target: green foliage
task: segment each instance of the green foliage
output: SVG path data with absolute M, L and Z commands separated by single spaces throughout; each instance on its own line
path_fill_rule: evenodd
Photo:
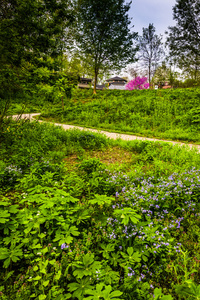
M 130 3 L 127 3 L 123 0 L 118 1 L 110 0 L 111 1 L 102 0 L 101 5 L 101 10 L 99 10 L 98 1 L 82 0 L 84 1 L 77 1 L 77 22 L 75 30 L 75 36 L 76 42 L 79 47 L 78 53 L 81 57 L 91 68 L 94 79 L 94 92 L 96 93 L 97 78 L 100 72 L 112 69 L 121 69 L 125 64 L 133 62 L 135 59 L 135 53 L 137 49 L 134 46 L 133 41 L 136 37 L 136 33 L 131 33 L 129 26 L 131 22 L 128 15 L 128 12 L 130 8 Z M 95 39 L 94 36 L 94 30 L 95 32 Z
M 170 56 L 176 63 L 181 68 L 189 75 L 192 80 L 196 81 L 199 76 L 199 60 L 200 56 L 199 45 L 200 21 L 199 20 L 200 8 L 198 0 L 186 1 L 182 0 L 177 0 L 173 8 L 173 17 L 175 22 L 176 22 L 175 26 L 169 27 L 169 31 L 167 41 L 169 48 L 170 52 Z
M 91 174 L 96 171 L 101 170 L 103 168 L 103 164 L 101 163 L 99 159 L 93 158 L 94 159 L 84 160 L 79 164 L 79 169 L 83 171 L 87 174 L 87 176 Z M 87 139 L 87 136 L 86 137 Z
M 1 68 L 0 77 L 0 135 L 2 130 L 4 131 L 8 122 L 6 118 L 11 112 L 20 113 L 34 111 L 42 108 L 42 101 L 59 101 L 61 106 L 64 99 L 71 97 L 71 90 L 73 86 L 78 80 L 77 76 L 68 75 L 61 73 L 62 65 L 62 61 L 61 57 L 66 46 L 67 35 L 65 30 L 73 21 L 72 2 L 64 0 L 59 1 L 55 0 L 45 1 L 30 0 L 12 1 L 6 0 L 1 2 L 0 39 L 0 50 L 1 54 L 0 61 Z
M 196 285 L 192 280 L 186 280 L 182 285 L 178 285 L 176 288 L 176 293 L 179 295 L 184 297 L 184 299 L 200 299 L 200 285 Z
M 163 289 L 160 289 L 156 288 L 154 292 L 154 299 L 159 300 L 172 300 L 173 299 L 171 295 L 163 295 L 162 290 Z
M 196 142 L 200 141 L 199 130 L 199 106 L 200 92 L 198 88 L 193 89 L 161 90 L 125 91 L 98 91 L 96 99 L 91 99 L 91 92 L 76 91 L 72 96 L 72 99 L 65 108 L 64 113 L 60 110 L 51 111 L 43 115 L 43 119 L 48 118 L 57 122 L 79 125 L 123 133 L 123 132 L 150 137 L 172 140 L 177 140 L 191 142 Z M 84 102 L 77 101 L 79 98 Z
M 87 294 L 92 295 L 83 299 L 87 300 L 95 300 L 102 299 L 109 300 L 113 299 L 115 300 L 119 300 L 122 298 L 115 298 L 122 295 L 122 292 L 118 291 L 110 292 L 112 291 L 112 287 L 110 286 L 105 286 L 105 285 L 101 283 L 96 285 L 96 290 L 87 290 Z
M 114 143 L 99 134 L 90 135 L 88 132 L 75 130 L 65 131 L 59 127 L 35 122 L 14 123 L 3 133 L 0 148 L 3 158 L 0 169 L 1 183 L 0 224 L 0 297 L 5 300 L 24 299 L 81 299 L 136 299 L 140 300 L 165 299 L 198 299 L 200 273 L 199 268 L 200 257 L 199 252 L 200 225 L 199 206 L 199 170 L 200 162 L 199 153 L 164 143 L 141 141 L 123 142 L 119 140 Z M 132 159 L 129 166 L 118 167 L 114 164 L 109 166 L 102 159 L 108 148 L 117 145 L 123 150 L 132 153 Z M 67 161 L 75 156 L 76 159 L 71 166 Z M 101 149 L 100 160 L 94 156 Z
M 140 216 L 132 209 L 127 207 L 122 210 L 120 209 L 115 210 L 115 214 L 117 218 L 117 215 L 118 217 L 119 215 L 122 220 L 122 224 L 127 225 L 131 220 L 131 223 L 136 224 L 137 224 L 140 218 Z

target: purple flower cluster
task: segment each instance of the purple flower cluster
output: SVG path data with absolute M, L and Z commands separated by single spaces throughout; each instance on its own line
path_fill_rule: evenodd
M 136 179 L 126 177 L 121 173 L 115 174 L 115 177 L 107 180 L 115 184 L 118 191 L 116 195 L 116 202 L 113 206 L 113 210 L 128 207 L 134 208 L 136 211 L 142 218 L 146 225 L 141 226 L 141 222 L 135 225 L 130 222 L 125 226 L 122 223 L 120 218 L 109 218 L 107 221 L 108 226 L 107 235 L 111 240 L 119 239 L 130 240 L 137 239 L 137 243 L 143 244 L 144 249 L 147 249 L 157 255 L 161 251 L 172 252 L 170 251 L 180 252 L 181 244 L 175 242 L 175 240 L 171 239 L 171 231 L 179 230 L 184 222 L 183 212 L 186 213 L 190 212 L 198 215 L 198 204 L 200 196 L 200 170 L 193 169 L 183 173 L 184 174 L 173 174 L 167 178 L 160 178 L 156 180 L 154 177 L 144 178 L 140 178 L 139 184 L 136 184 Z M 124 185 L 124 178 L 126 181 L 126 185 Z

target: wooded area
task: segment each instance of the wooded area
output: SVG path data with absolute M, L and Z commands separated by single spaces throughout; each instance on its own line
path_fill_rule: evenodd
M 29 97 L 42 93 L 51 94 L 55 85 L 60 85 L 60 80 L 64 74 L 65 89 L 70 89 L 70 83 L 77 83 L 78 77 L 91 76 L 94 80 L 94 92 L 99 77 L 123 68 L 138 60 L 150 84 L 157 84 L 162 85 L 164 81 L 168 81 L 173 87 L 175 80 L 178 87 L 182 84 L 176 74 L 172 69 L 174 65 L 182 70 L 185 80 L 191 85 L 199 84 L 200 45 L 200 23 L 199 18 L 200 10 L 198 0 L 177 1 L 173 9 L 173 16 L 177 24 L 173 27 L 169 27 L 167 38 L 168 50 L 164 52 L 164 46 L 160 37 L 156 33 L 156 28 L 150 23 L 148 28 L 143 28 L 143 35 L 139 36 L 130 27 L 130 18 L 128 14 L 130 7 L 130 3 L 125 3 L 124 0 L 104 2 L 99 10 L 98 1 L 43 0 L 39 1 L 11 0 L 1 0 L 0 21 L 0 64 L 1 68 L 0 77 L 1 90 L 0 95 L 2 101 L 9 101 L 18 97 Z M 129 67 L 129 72 L 133 77 L 140 76 L 134 67 Z

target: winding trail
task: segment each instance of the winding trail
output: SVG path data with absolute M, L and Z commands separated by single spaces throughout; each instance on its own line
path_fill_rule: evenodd
M 188 144 L 180 142 L 172 141 L 168 140 L 164 140 L 153 138 L 143 137 L 132 135 L 115 133 L 113 132 L 109 132 L 101 130 L 94 129 L 83 127 L 71 125 L 57 123 L 49 122 L 57 126 L 59 126 L 66 130 L 72 129 L 75 128 L 81 130 L 89 131 L 103 134 L 112 139 L 120 139 L 129 141 L 134 140 L 140 140 L 145 141 L 143 140 L 153 141 L 157 141 L 169 143 L 174 144 L 172 145 L 186 146 L 189 148 L 198 149 L 198 152 L 200 152 L 200 145 Z M 39 113 L 31 113 L 29 114 L 23 114 L 22 113 L 21 118 L 33 119 L 34 116 L 37 116 L 41 114 Z M 11 117 L 16 118 L 20 117 L 18 116 L 20 115 L 14 115 Z M 44 121 L 38 120 L 40 121 L 38 122 L 46 122 Z

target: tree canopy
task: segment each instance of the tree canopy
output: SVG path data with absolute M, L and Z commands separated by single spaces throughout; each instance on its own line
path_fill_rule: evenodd
M 167 43 L 169 47 L 170 52 L 170 56 L 174 58 L 180 68 L 190 72 L 190 76 L 191 74 L 195 79 L 200 68 L 200 4 L 199 0 L 176 0 L 176 4 L 173 8 L 173 18 L 176 22 L 176 26 L 169 27 L 168 34 Z
M 70 8 L 70 0 L 39 0 L 0 0 L 0 54 L 0 81 L 1 89 L 0 98 L 4 98 L 9 97 L 18 90 L 22 89 L 23 85 L 27 85 L 37 72 L 33 72 L 35 67 L 44 67 L 56 69 L 58 66 L 58 61 L 55 59 L 64 51 L 65 35 L 65 28 L 72 19 L 73 18 Z
M 129 27 L 131 20 L 129 19 L 128 12 L 130 8 L 130 3 L 126 4 L 124 0 L 103 0 L 99 3 L 97 0 L 78 0 L 77 5 L 78 15 L 77 13 L 76 44 L 77 50 L 84 60 L 88 62 L 92 68 L 95 80 L 94 85 L 94 92 L 96 92 L 96 85 L 98 76 L 100 72 L 110 69 L 114 70 L 123 68 L 126 63 L 132 63 L 135 59 L 136 47 L 134 47 L 134 40 L 136 37 L 136 33 L 132 32 Z
M 72 14 L 69 8 L 69 0 L 43 0 L 39 1 L 35 0 L 0 0 L 1 7 L 0 16 L 0 44 L 1 60 L 17 65 L 24 59 L 31 61 L 36 58 L 45 58 L 45 56 L 49 56 L 56 57 L 63 49 L 64 30 L 68 23 L 72 21 Z
M 153 24 L 149 24 L 148 28 L 143 28 L 143 35 L 139 37 L 139 43 L 138 41 L 139 47 L 139 59 L 144 67 L 147 68 L 148 78 L 149 84 L 151 83 L 151 79 L 153 75 L 159 64 L 164 52 L 163 49 L 162 40 L 162 36 L 158 36 L 155 32 L 156 32 L 156 30 Z

